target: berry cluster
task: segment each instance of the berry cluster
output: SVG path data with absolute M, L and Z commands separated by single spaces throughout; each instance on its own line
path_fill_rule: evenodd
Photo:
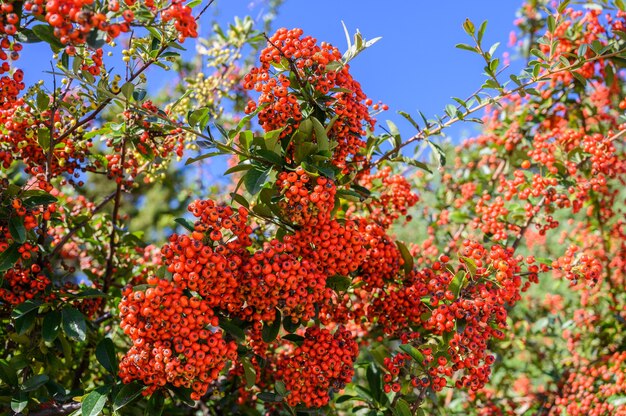
M 302 167 L 298 167 L 292 172 L 281 172 L 277 177 L 276 186 L 280 194 L 285 198 L 279 202 L 279 207 L 284 215 L 291 223 L 302 226 L 306 225 L 315 226 L 321 225 L 327 223 L 330 219 L 330 214 L 334 206 L 336 189 L 335 185 L 333 181 L 324 177 L 311 178 Z
M 238 291 L 239 275 L 242 264 L 247 257 L 246 247 L 250 245 L 249 235 L 252 230 L 247 224 L 248 212 L 243 208 L 236 212 L 231 207 L 219 206 L 210 201 L 196 201 L 189 205 L 189 211 L 199 219 L 194 225 L 194 230 L 190 236 L 173 234 L 169 239 L 169 244 L 165 245 L 161 250 L 167 270 L 172 274 L 173 283 L 183 289 L 188 289 L 198 292 L 211 307 L 217 307 L 229 311 L 234 311 L 240 308 L 241 301 Z
M 318 327 L 309 327 L 306 331 L 302 345 L 296 348 L 294 352 L 279 361 L 276 376 L 277 380 L 283 380 L 289 393 L 285 400 L 292 406 L 303 404 L 307 407 L 321 407 L 327 404 L 330 398 L 329 391 L 337 391 L 342 389 L 351 381 L 354 374 L 353 364 L 358 353 L 358 346 L 352 338 L 350 332 L 340 327 L 334 333 Z
M 308 86 L 320 96 L 326 96 L 335 88 L 341 90 L 330 95 L 331 100 L 325 103 L 327 109 L 337 117 L 328 133 L 330 139 L 338 143 L 333 152 L 333 164 L 349 172 L 348 165 L 349 160 L 361 160 L 357 155 L 366 143 L 361 138 L 366 132 L 367 127 L 372 128 L 375 122 L 370 116 L 366 102 L 367 98 L 349 72 L 349 66 L 341 64 L 341 54 L 337 48 L 325 43 L 318 45 L 316 39 L 309 36 L 302 37 L 303 33 L 301 29 L 288 30 L 281 28 L 269 39 L 267 47 L 261 51 L 261 67 L 252 69 L 244 78 L 244 89 L 259 91 L 258 106 L 262 106 L 258 115 L 261 126 L 267 131 L 283 128 L 282 137 L 286 136 L 296 131 L 303 116 L 303 110 L 309 112 L 316 107 L 309 97 L 298 95 Z M 285 71 L 294 73 L 297 85 L 291 85 L 290 78 L 282 73 L 272 77 L 272 67 Z M 251 101 L 246 108 L 247 114 L 257 110 L 257 103 Z M 331 63 L 335 64 L 332 68 L 328 67 Z
M 182 289 L 167 281 L 151 277 L 147 283 L 154 286 L 143 291 L 133 291 L 132 287 L 126 287 L 120 306 L 121 327 L 134 343 L 120 363 L 119 375 L 124 383 L 140 380 L 149 387 L 142 393 L 149 396 L 157 389 L 169 383 L 174 386 L 192 388 L 191 398 L 197 400 L 207 391 L 209 384 L 216 379 L 228 360 L 234 360 L 236 356 L 236 344 L 224 341 L 221 330 L 207 329 L 207 326 L 217 327 L 218 320 L 208 302 L 202 299 L 184 295 Z

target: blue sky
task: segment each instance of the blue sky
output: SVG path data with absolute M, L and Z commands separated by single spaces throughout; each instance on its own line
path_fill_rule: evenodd
M 461 27 L 467 17 L 477 24 L 485 20 L 489 21 L 484 41 L 487 46 L 500 41 L 499 53 L 506 51 L 516 12 L 522 1 L 497 1 L 493 0 L 451 1 L 390 0 L 384 2 L 367 0 L 319 0 L 312 2 L 300 0 L 287 0 L 280 9 L 274 27 L 302 27 L 305 33 L 333 44 L 343 51 L 347 47 L 341 20 L 352 33 L 358 28 L 367 39 L 381 36 L 382 40 L 356 58 L 351 65 L 353 75 L 361 84 L 365 93 L 375 101 L 380 100 L 389 105 L 391 110 L 378 116 L 379 123 L 388 118 L 396 122 L 406 137 L 414 133 L 409 124 L 396 114 L 400 109 L 416 116 L 418 108 L 428 117 L 442 113 L 446 104 L 452 103 L 451 96 L 464 98 L 475 91 L 484 81 L 482 61 L 478 55 L 455 48 L 457 43 L 472 43 Z M 220 10 L 219 21 L 227 21 L 235 15 L 243 16 L 249 9 L 250 1 L 216 0 Z M 456 134 L 463 135 L 469 131 L 475 132 L 473 125 L 466 124 L 451 130 Z M 520 67 L 514 61 L 512 67 Z
M 365 93 L 375 101 L 381 100 L 390 106 L 390 110 L 378 117 L 379 123 L 388 118 L 394 120 L 406 137 L 413 134 L 412 128 L 395 112 L 402 110 L 414 115 L 419 108 L 428 117 L 442 113 L 446 104 L 452 103 L 451 96 L 467 97 L 484 81 L 480 56 L 455 48 L 455 44 L 470 41 L 462 28 L 463 21 L 468 17 L 477 24 L 484 20 L 489 22 L 484 42 L 488 45 L 500 41 L 499 53 L 505 51 L 517 9 L 522 2 L 494 0 L 450 1 L 389 0 L 385 2 L 376 2 L 369 0 L 318 0 L 313 2 L 300 0 L 286 0 L 280 10 L 273 27 L 302 27 L 306 33 L 335 45 L 342 51 L 347 47 L 341 21 L 343 20 L 352 34 L 358 28 L 367 39 L 381 36 L 382 40 L 352 61 L 352 74 L 361 84 Z M 213 13 L 207 13 L 200 23 L 204 33 L 209 30 L 213 19 L 225 25 L 236 16 L 258 16 L 265 6 L 263 0 L 216 0 Z M 31 83 L 45 76 L 42 72 L 50 69 L 48 57 L 50 52 L 45 45 L 26 45 L 18 65 L 26 69 L 26 82 Z M 164 72 L 156 68 L 152 73 L 150 89 L 155 89 L 171 80 Z M 476 131 L 476 127 L 466 124 L 451 129 L 452 134 L 459 137 Z M 194 48 L 193 40 L 188 40 L 185 46 L 192 52 Z

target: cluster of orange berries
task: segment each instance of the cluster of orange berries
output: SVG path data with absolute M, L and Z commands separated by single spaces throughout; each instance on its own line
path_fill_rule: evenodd
M 317 94 L 324 95 L 332 93 L 331 100 L 323 105 L 337 117 L 329 132 L 329 138 L 339 143 L 333 152 L 333 164 L 347 172 L 350 159 L 360 161 L 358 154 L 365 144 L 361 138 L 366 132 L 366 128 L 372 128 L 375 122 L 369 114 L 367 99 L 360 86 L 349 73 L 349 65 L 341 64 L 341 54 L 338 49 L 326 43 L 317 44 L 317 40 L 309 36 L 302 37 L 303 31 L 297 28 L 290 30 L 283 28 L 278 30 L 269 40 L 268 45 L 261 53 L 261 67 L 252 69 L 244 78 L 243 88 L 261 93 L 258 104 L 263 106 L 258 115 L 261 126 L 267 131 L 283 128 L 283 138 L 296 130 L 306 108 L 307 113 L 315 109 L 309 97 L 300 97 L 294 89 L 290 91 L 291 83 L 290 78 L 281 73 L 274 77 L 271 70 L 272 66 L 284 71 L 295 71 L 296 82 L 310 85 Z M 257 102 L 251 101 L 246 108 L 247 114 L 257 110 Z M 293 85 L 298 89 L 304 89 L 306 85 Z M 338 67 L 326 68 L 330 63 L 334 63 Z M 337 87 L 337 92 L 332 92 Z
M 308 258 L 315 264 L 324 275 L 329 276 L 338 275 L 347 276 L 356 271 L 366 258 L 367 252 L 364 239 L 360 232 L 356 223 L 350 219 L 341 223 L 335 219 L 322 225 L 314 226 L 305 226 L 298 230 L 292 235 L 285 236 L 285 242 L 289 242 L 294 248 L 294 255 Z
M 0 298 L 2 301 L 15 306 L 20 304 L 27 300 L 33 299 L 43 293 L 51 283 L 38 264 L 34 264 L 29 267 L 28 266 L 16 265 L 4 273 L 3 278 L 3 286 L 0 290 Z M 22 258 L 26 257 L 30 257 L 37 247 L 33 247 L 29 243 L 25 243 L 20 248 Z M 0 243 L 0 253 L 5 251 L 9 247 L 4 243 Z
M 53 27 L 53 32 L 62 44 L 70 46 L 85 44 L 93 28 L 106 33 L 110 39 L 114 39 L 121 33 L 130 32 L 130 23 L 126 21 L 119 23 L 111 23 L 104 10 L 99 12 L 94 10 L 94 0 L 27 0 L 24 4 L 24 10 L 29 12 L 33 15 L 43 17 L 48 24 Z M 115 12 L 120 9 L 117 0 L 109 3 L 109 12 Z
M 284 171 L 278 174 L 276 184 L 279 192 L 284 198 L 278 204 L 282 212 L 291 223 L 301 226 L 307 225 L 314 226 L 325 224 L 330 220 L 330 213 L 334 207 L 335 201 L 336 187 L 333 181 L 322 176 L 313 179 L 302 167 L 298 167 L 292 172 L 288 172 Z
M 188 37 L 194 38 L 198 36 L 197 29 L 198 28 L 196 20 L 192 14 L 192 10 L 191 7 L 187 6 L 183 0 L 172 0 L 171 5 L 162 11 L 161 15 L 164 22 L 174 21 L 174 26 L 179 34 L 178 42 L 182 42 Z
M 380 195 L 369 204 L 371 211 L 370 216 L 380 225 L 387 228 L 401 216 L 406 216 L 409 208 L 413 207 L 419 200 L 418 195 L 413 192 L 410 184 L 404 176 L 396 174 L 392 175 L 391 166 L 384 166 L 373 174 L 361 176 L 360 184 L 368 188 L 380 188 Z
M 326 276 L 320 273 L 317 267 L 306 258 L 299 259 L 288 251 L 288 247 L 276 239 L 264 244 L 263 249 L 257 250 L 242 267 L 242 276 L 240 284 L 242 298 L 246 301 L 247 307 L 242 311 L 246 319 L 255 321 L 260 320 L 267 322 L 274 322 L 276 314 L 275 307 L 280 308 L 285 316 L 289 316 L 294 320 L 303 319 L 307 321 L 315 316 L 315 306 L 332 296 L 332 290 L 326 287 Z
M 574 371 L 568 374 L 562 382 L 562 387 L 559 395 L 556 399 L 548 414 L 552 416 L 561 415 L 563 408 L 568 416 L 582 416 L 619 415 L 626 414 L 626 404 L 621 401 L 606 400 L 612 397 L 622 397 L 626 392 L 626 352 L 617 352 L 603 357 L 595 363 L 584 362 Z
M 53 150 L 53 156 L 48 172 L 44 168 L 47 164 L 47 156 L 46 151 L 39 140 L 37 131 L 40 127 L 41 120 L 51 115 L 46 111 L 39 116 L 35 114 L 31 107 L 21 98 L 13 102 L 0 104 L 0 122 L 6 127 L 6 131 L 0 134 L 0 161 L 4 168 L 9 168 L 14 161 L 18 160 L 25 164 L 25 172 L 38 180 L 38 188 L 48 191 L 52 188 L 47 179 L 56 177 L 64 173 L 78 177 L 80 171 L 85 169 L 86 157 L 92 144 L 90 141 L 79 141 L 69 136 L 61 138 L 55 138 L 56 144 Z M 57 113 L 54 120 L 60 121 L 62 116 Z
M 284 381 L 285 386 L 289 393 L 285 400 L 291 406 L 302 404 L 307 407 L 321 407 L 327 404 L 330 398 L 329 391 L 337 391 L 342 389 L 351 381 L 354 374 L 353 364 L 358 354 L 358 348 L 349 331 L 340 327 L 333 333 L 327 330 L 316 327 L 309 327 L 306 331 L 302 345 L 298 347 L 289 356 L 281 357 L 278 363 L 276 378 Z
M 571 284 L 577 284 L 579 279 L 594 285 L 598 280 L 602 274 L 603 267 L 601 262 L 598 258 L 588 254 L 583 253 L 579 253 L 580 249 L 579 247 L 572 245 L 566 251 L 564 255 L 555 260 L 552 264 L 552 268 L 565 274 L 565 277 L 573 283 Z
M 166 280 L 150 277 L 147 284 L 155 286 L 142 291 L 133 291 L 132 287 L 125 288 L 120 306 L 121 327 L 134 343 L 120 363 L 119 376 L 125 384 L 140 379 L 148 388 L 142 392 L 146 396 L 169 383 L 176 387 L 192 388 L 191 399 L 197 400 L 206 393 L 210 383 L 216 380 L 228 360 L 234 360 L 236 356 L 236 343 L 224 341 L 222 331 L 218 329 L 207 329 L 208 326 L 217 327 L 218 319 L 214 314 L 211 306 L 206 300 L 185 295 L 181 288 Z
M 194 225 L 194 230 L 190 236 L 173 234 L 169 239 L 169 244 L 165 245 L 161 250 L 167 270 L 171 273 L 173 282 L 183 289 L 188 289 L 198 292 L 211 306 L 232 312 L 239 309 L 241 302 L 238 290 L 238 283 L 240 279 L 240 269 L 248 254 L 246 248 L 250 243 L 249 235 L 252 230 L 247 224 L 248 212 L 242 208 L 236 213 L 231 207 L 219 206 L 210 200 L 193 202 L 188 208 L 196 218 L 200 218 Z
M 368 286 L 381 288 L 384 287 L 386 282 L 395 279 L 404 263 L 404 260 L 396 244 L 393 240 L 386 232 L 384 228 L 376 223 L 366 219 L 358 219 L 359 230 L 365 241 L 365 245 L 367 249 L 367 256 L 365 260 L 361 265 L 361 272 L 359 276 Z

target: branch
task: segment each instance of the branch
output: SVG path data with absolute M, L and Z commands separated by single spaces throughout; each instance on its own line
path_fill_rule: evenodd
M 115 195 L 115 191 L 106 197 L 92 210 L 88 218 L 75 225 L 74 227 L 70 229 L 68 233 L 63 237 L 50 254 L 50 258 L 56 256 L 62 248 L 76 232 L 87 224 L 93 217 L 97 213 L 113 199 Z
M 43 408 L 29 413 L 30 416 L 43 416 L 66 415 L 76 410 L 77 410 L 81 407 L 81 403 L 75 402 L 60 404 L 55 402 L 54 404 L 49 407 Z
M 569 71 L 577 68 L 582 63 L 586 63 L 618 56 L 626 52 L 626 49 L 621 49 L 612 53 L 604 55 L 599 55 L 561 68 L 554 71 L 550 71 L 528 82 L 508 91 L 502 91 L 499 96 L 493 97 L 478 105 L 469 109 L 460 117 L 455 117 L 451 118 L 446 122 L 441 124 L 431 131 L 427 129 L 422 130 L 398 146 L 382 155 L 375 163 L 370 163 L 369 167 L 377 166 L 394 155 L 402 149 L 410 144 L 428 137 L 440 134 L 444 130 L 457 122 L 462 121 L 468 116 L 490 105 L 497 103 L 514 94 L 522 92 L 532 85 L 544 81 L 548 81 L 552 75 L 563 72 Z

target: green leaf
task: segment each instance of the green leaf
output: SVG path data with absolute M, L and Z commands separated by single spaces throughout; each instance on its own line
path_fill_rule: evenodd
M 117 358 L 115 351 L 115 346 L 113 342 L 110 338 L 103 338 L 98 344 L 96 348 L 95 354 L 98 361 L 107 371 L 114 375 L 117 374 L 118 367 Z
M 32 311 L 34 311 L 42 305 L 42 301 L 36 299 L 34 300 L 28 300 L 22 303 L 15 308 L 11 314 L 12 318 L 17 319 L 27 314 Z
M 462 43 L 460 43 L 455 45 L 455 47 L 459 49 L 468 51 L 476 53 L 477 51 L 476 47 L 474 47 L 470 45 Z
M 400 114 L 402 116 L 414 126 L 417 131 L 419 131 L 421 130 L 417 122 L 407 113 L 403 111 L 399 111 L 398 114 Z
M 239 194 L 232 192 L 234 193 L 230 193 L 231 198 L 238 203 L 247 209 L 249 209 L 250 204 L 249 203 L 245 197 L 243 195 Z
M 380 403 L 382 400 L 383 392 L 382 381 L 382 377 L 380 372 L 374 363 L 370 363 L 367 368 L 366 373 L 366 377 L 368 381 L 369 390 L 371 391 L 372 395 L 376 401 Z
M 284 336 L 283 335 L 282 339 L 292 342 L 298 345 L 302 345 L 305 339 L 304 337 L 296 334 L 288 334 Z
M 282 396 L 278 394 L 269 392 L 262 392 L 257 395 L 258 399 L 265 402 L 276 402 L 274 403 L 280 402 L 284 399 L 283 398 Z
M 285 385 L 283 381 L 279 380 L 275 382 L 275 391 L 280 395 L 284 397 L 287 396 L 288 392 Z
M 246 171 L 253 168 L 254 166 L 250 164 L 239 164 L 227 169 L 224 173 L 224 175 L 228 175 L 237 172 Z
M 19 414 L 27 407 L 29 398 L 28 399 L 28 395 L 23 392 L 19 392 L 11 398 L 11 409 L 17 414 Z
M 326 286 L 332 289 L 337 292 L 345 292 L 351 285 L 352 281 L 349 277 L 337 275 L 333 275 L 335 276 L 328 277 L 326 281 Z
M 10 386 L 18 386 L 18 380 L 17 376 L 16 369 L 12 366 L 4 359 L 0 359 L 0 379 Z
M 256 371 L 249 358 L 244 356 L 241 360 L 243 367 L 244 371 L 244 375 L 246 382 L 247 388 L 251 388 L 255 385 L 256 381 Z
M 406 353 L 416 362 L 421 365 L 424 360 L 424 357 L 422 353 L 416 348 L 411 345 L 407 344 L 401 344 L 399 347 L 402 351 Z
M 42 112 L 48 109 L 50 103 L 50 99 L 49 95 L 42 91 L 38 91 L 36 98 L 36 103 L 37 109 L 41 112 Z
M 461 271 L 457 272 L 455 276 L 451 282 L 448 289 L 454 293 L 456 297 L 458 297 L 463 286 L 465 282 L 467 273 L 465 270 L 459 270 Z
M 87 329 L 86 322 L 84 316 L 80 311 L 73 307 L 67 307 L 62 310 L 62 323 L 63 329 L 65 333 L 68 337 L 77 341 L 86 341 Z
M 264 138 L 264 145 L 266 150 L 273 152 L 276 154 L 278 154 L 277 144 L 280 139 L 280 136 L 284 128 L 273 130 L 265 133 Z
M 300 321 L 299 321 L 295 323 L 293 322 L 291 317 L 289 316 L 285 316 L 283 320 L 283 328 L 284 328 L 286 332 L 292 333 L 296 331 L 300 326 L 301 325 Z
M 110 390 L 110 386 L 101 386 L 90 392 L 87 396 L 83 398 L 81 408 L 81 412 L 82 416 L 97 416 L 101 414 L 101 412 L 105 405 L 107 400 L 107 396 Z
M 25 229 L 23 217 L 19 216 L 15 216 L 10 219 L 8 226 L 9 230 L 12 237 L 16 242 L 21 244 L 26 241 L 26 229 Z
M 463 26 L 463 28 L 468 35 L 473 36 L 475 32 L 475 27 L 472 21 L 468 18 L 464 21 Z
M 410 273 L 413 269 L 414 264 L 414 260 L 410 252 L 406 246 L 402 243 L 400 241 L 396 241 L 396 244 L 404 261 L 403 268 L 406 274 Z
M 219 326 L 226 332 L 235 338 L 240 341 L 245 341 L 245 333 L 241 327 L 237 325 L 234 321 L 232 321 L 224 317 L 219 317 Z
M 124 97 L 128 100 L 132 98 L 135 86 L 132 82 L 127 82 L 121 86 L 121 91 Z
M 36 36 L 43 41 L 49 44 L 51 48 L 54 52 L 58 52 L 59 50 L 63 49 L 64 45 L 60 41 L 54 34 L 52 26 L 45 24 L 35 25 L 31 29 L 35 36 Z
M 191 232 L 195 231 L 195 227 L 193 223 L 192 223 L 188 220 L 184 218 L 176 218 L 174 221 L 186 229 Z
M 428 145 L 430 146 L 440 166 L 441 167 L 445 166 L 446 162 L 446 157 L 445 153 L 442 148 L 438 145 L 429 140 L 427 140 Z
M 308 142 L 303 142 L 296 145 L 295 153 L 294 158 L 296 163 L 299 164 L 307 158 L 311 154 L 317 153 L 318 149 L 318 145 L 314 143 Z
M 251 195 L 255 195 L 259 193 L 264 184 L 266 183 L 269 177 L 270 169 L 261 169 L 256 167 L 247 171 L 243 178 L 246 189 Z
M 412 416 L 412 413 L 409 405 L 404 399 L 400 398 L 401 399 L 398 399 L 395 406 L 394 407 L 394 411 L 397 416 Z
M 40 374 L 38 375 L 34 375 L 24 382 L 21 387 L 21 392 L 28 392 L 36 390 L 41 387 L 46 383 L 47 383 L 49 379 L 48 375 L 44 374 Z
M 0 272 L 3 272 L 12 268 L 15 264 L 21 257 L 19 251 L 18 252 L 20 245 L 15 243 L 14 243 L 5 250 L 4 252 L 0 253 Z
M 152 395 L 148 401 L 144 414 L 144 416 L 161 416 L 163 412 L 165 403 L 164 396 L 161 392 L 157 391 Z
M 25 198 L 24 197 L 23 203 L 26 208 L 31 208 L 42 205 L 48 205 L 57 202 L 57 198 L 43 191 L 36 191 L 36 193 Z
M 281 322 L 281 315 L 280 311 L 276 308 L 275 313 L 276 313 L 274 321 L 270 324 L 264 323 L 262 330 L 262 338 L 264 342 L 269 343 L 275 340 L 280 330 Z
M 309 118 L 312 122 L 318 148 L 321 151 L 326 151 L 330 150 L 330 142 L 324 127 L 318 119 L 314 117 Z
M 115 412 L 130 403 L 134 400 L 141 395 L 141 393 L 146 387 L 137 382 L 133 382 L 124 385 L 116 395 L 113 404 L 113 408 Z
M 47 313 L 44 317 L 42 327 L 42 335 L 43 339 L 47 342 L 51 342 L 55 340 L 58 335 L 61 323 L 61 313 L 55 310 Z

